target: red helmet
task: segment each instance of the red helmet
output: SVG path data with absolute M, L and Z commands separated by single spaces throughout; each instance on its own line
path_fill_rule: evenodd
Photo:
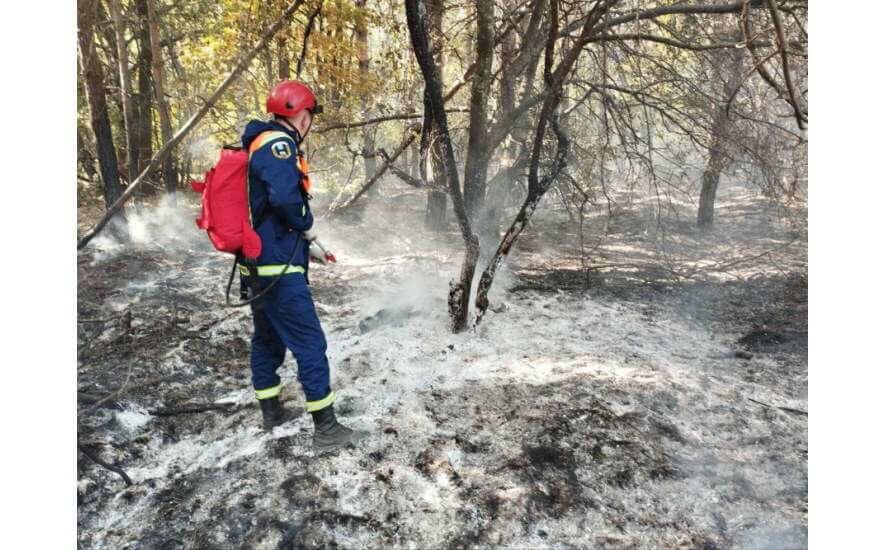
M 292 80 L 286 80 L 277 84 L 271 92 L 266 101 L 266 111 L 272 113 L 288 117 L 293 116 L 303 109 L 307 109 L 314 114 L 319 114 L 322 109 L 317 103 L 314 93 L 305 85 L 299 82 Z

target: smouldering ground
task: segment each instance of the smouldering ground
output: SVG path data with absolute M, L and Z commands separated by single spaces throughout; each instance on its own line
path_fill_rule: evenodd
M 744 193 L 724 196 L 720 228 L 706 237 L 680 221 L 661 227 L 645 215 L 617 213 L 602 244 L 593 233 L 603 219 L 589 221 L 586 245 L 596 268 L 583 270 L 573 229 L 557 213 L 533 225 L 494 291 L 493 309 L 478 328 L 457 336 L 447 331 L 444 301 L 448 280 L 460 261 L 456 234 L 433 236 L 422 231 L 413 208 L 382 232 L 370 211 L 364 224 L 318 221 L 321 237 L 338 254 L 340 265 L 312 270 L 312 287 L 327 335 L 341 420 L 373 433 L 363 448 L 328 457 L 312 457 L 308 415 L 264 435 L 248 382 L 248 313 L 218 307 L 229 261 L 213 251 L 193 227 L 187 209 L 160 208 L 134 220 L 136 243 L 123 249 L 101 241 L 79 256 L 79 327 L 80 446 L 127 471 L 133 485 L 81 456 L 78 466 L 79 544 L 86 548 L 589 548 L 805 548 L 807 515 L 806 316 L 805 234 Z M 291 357 L 286 359 L 284 392 L 292 407 L 302 405 Z M 218 410 L 166 415 L 185 404 L 213 404 Z M 657 251 L 669 253 L 668 270 L 648 268 Z M 754 260 L 735 264 L 737 250 Z M 127 390 L 101 402 L 128 380 Z M 708 269 L 689 280 L 681 276 L 703 268 Z

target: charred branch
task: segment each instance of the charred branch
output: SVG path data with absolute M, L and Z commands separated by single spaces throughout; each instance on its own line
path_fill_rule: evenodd
M 351 207 L 365 193 L 375 184 L 379 181 L 391 165 L 409 146 L 420 132 L 420 125 L 412 125 L 407 130 L 406 134 L 400 144 L 390 156 L 386 156 L 385 160 L 372 177 L 367 180 L 354 195 L 345 202 L 339 205 L 332 205 L 329 210 L 329 215 L 334 216 Z
M 89 449 L 84 445 L 78 445 L 78 449 L 83 455 L 96 464 L 120 476 L 126 485 L 129 486 L 133 484 L 131 479 L 124 470 L 120 467 L 102 460 L 99 456 Z

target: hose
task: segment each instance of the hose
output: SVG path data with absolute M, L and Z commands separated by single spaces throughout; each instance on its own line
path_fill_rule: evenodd
M 235 303 L 231 303 L 230 292 L 235 274 L 238 269 L 239 258 L 235 256 L 233 265 L 226 288 L 225 297 L 225 305 L 232 308 L 243 307 L 251 304 L 266 294 L 278 283 L 280 279 L 286 272 L 295 257 L 298 247 L 298 242 L 297 240 L 289 259 L 284 265 L 279 273 L 273 276 L 273 281 L 263 290 L 254 296 L 246 300 Z

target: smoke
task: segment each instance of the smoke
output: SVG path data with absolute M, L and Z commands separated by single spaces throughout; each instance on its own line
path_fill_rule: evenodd
M 165 246 L 193 242 L 197 236 L 202 235 L 194 223 L 194 210 L 188 206 L 175 203 L 169 195 L 165 195 L 156 206 L 130 216 L 129 221 L 130 238 L 134 243 L 141 244 L 153 243 Z
M 153 206 L 143 206 L 140 210 L 130 207 L 126 212 L 126 231 L 129 239 L 122 241 L 115 237 L 111 231 L 107 230 L 99 235 L 89 243 L 88 248 L 95 251 L 93 264 L 104 262 L 116 256 L 128 247 L 145 248 L 162 248 L 166 254 L 186 253 L 193 250 L 210 251 L 211 247 L 205 233 L 197 228 L 194 221 L 198 214 L 196 202 L 180 192 L 175 200 L 169 195 L 165 195 Z
M 407 317 L 417 315 L 435 316 L 443 312 L 445 307 L 445 298 L 447 291 L 447 280 L 432 273 L 421 271 L 415 271 L 400 274 L 390 280 L 384 282 L 374 293 L 370 294 L 359 309 L 362 316 L 370 316 L 375 315 L 384 310 L 392 323 L 400 321 Z
M 187 144 L 187 150 L 192 159 L 195 166 L 204 166 L 209 167 L 217 160 L 221 146 L 213 136 L 209 135 L 196 138 Z

